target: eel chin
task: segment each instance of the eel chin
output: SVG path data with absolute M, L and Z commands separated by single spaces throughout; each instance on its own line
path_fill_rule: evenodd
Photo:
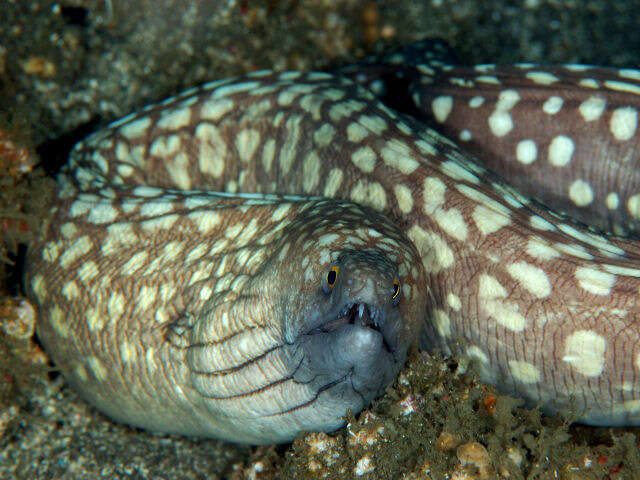
M 346 302 L 336 314 L 318 326 L 311 329 L 301 336 L 299 345 L 302 352 L 302 359 L 293 372 L 293 378 L 295 382 L 306 384 L 317 393 L 314 401 L 319 403 L 322 410 L 334 413 L 326 421 L 336 423 L 336 428 L 342 425 L 341 417 L 349 410 L 356 414 L 375 398 L 383 394 L 385 390 L 395 379 L 405 360 L 407 347 L 400 342 L 397 332 L 397 321 L 381 307 L 363 302 Z

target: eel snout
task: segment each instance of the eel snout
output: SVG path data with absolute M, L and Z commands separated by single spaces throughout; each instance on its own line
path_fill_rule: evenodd
M 397 374 L 405 358 L 409 341 L 397 333 L 402 329 L 403 316 L 399 305 L 400 287 L 396 275 L 387 263 L 379 261 L 375 254 L 358 252 L 354 258 L 344 257 L 339 261 L 340 273 L 330 293 L 326 295 L 325 304 L 315 316 L 314 326 L 301 336 L 300 343 L 304 358 L 294 374 L 295 381 L 312 383 L 318 392 L 326 392 L 328 402 L 356 411 L 377 396 L 381 395 Z

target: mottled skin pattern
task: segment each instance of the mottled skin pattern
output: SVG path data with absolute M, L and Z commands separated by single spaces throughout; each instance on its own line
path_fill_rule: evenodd
M 250 198 L 143 188 L 101 188 L 61 201 L 40 240 L 31 250 L 29 273 L 31 294 L 39 303 L 38 335 L 70 383 L 93 405 L 117 420 L 153 430 L 216 437 L 239 442 L 260 443 L 289 440 L 301 431 L 338 429 L 347 410 L 358 411 L 392 382 L 404 361 L 406 350 L 425 314 L 424 275 L 414 248 L 385 218 L 356 205 L 330 201 L 254 196 Z M 337 264 L 340 270 L 332 290 L 322 283 L 328 269 Z M 362 318 L 350 308 L 362 305 Z M 395 279 L 401 291 L 394 294 Z
M 316 195 L 350 200 L 379 210 L 405 232 L 419 253 L 427 277 L 418 289 L 427 307 L 421 334 L 421 345 L 467 355 L 477 360 L 484 378 L 505 390 L 524 397 L 551 413 L 570 407 L 586 422 L 598 424 L 640 424 L 640 350 L 638 330 L 639 249 L 635 243 L 594 234 L 518 194 L 450 141 L 416 121 L 399 116 L 346 78 L 323 74 L 257 72 L 244 78 L 224 80 L 186 93 L 127 118 L 87 139 L 74 150 L 68 170 L 82 190 L 97 188 L 109 199 L 122 186 L 148 185 L 154 187 Z M 56 286 L 63 282 L 84 283 L 95 290 L 98 279 L 109 282 L 109 275 L 82 275 L 89 258 L 78 238 L 95 228 L 91 241 L 96 266 L 107 261 L 130 262 L 143 271 L 153 264 L 154 256 L 132 236 L 110 232 L 104 226 L 123 214 L 108 203 L 79 204 L 76 191 L 63 176 L 61 196 L 68 205 L 75 245 L 60 245 L 47 233 L 39 247 L 31 249 L 29 283 L 43 315 L 38 328 L 47 347 L 66 344 L 53 356 L 80 390 L 105 411 L 112 400 L 109 383 L 119 383 L 118 395 L 128 392 L 131 379 L 112 367 L 125 349 L 107 343 L 117 334 L 131 336 L 124 323 L 111 324 L 92 315 L 64 316 L 60 310 L 65 297 L 75 298 L 73 287 Z M 69 335 L 70 325 L 104 321 L 101 343 Z M 139 291 L 122 299 L 123 309 L 153 302 Z M 141 345 L 135 367 L 143 371 L 149 368 L 148 353 Z M 150 415 L 144 423 L 151 428 L 175 431 Z M 156 377 L 146 382 L 150 400 L 157 394 Z M 221 434 L 227 438 L 243 433 L 244 423 Z M 324 262 L 310 281 L 318 282 L 328 265 Z M 413 281 L 421 277 L 415 265 L 407 269 Z M 250 340 L 263 343 L 267 337 L 261 332 Z M 164 237 L 156 235 L 158 248 L 166 248 Z M 188 254 L 182 250 L 171 254 L 180 261 Z M 146 208 L 148 200 L 138 198 L 137 208 Z M 73 262 L 60 262 L 71 250 Z M 184 221 L 180 210 L 171 223 Z M 100 244 L 124 243 L 105 250 Z M 233 405 L 245 408 L 245 398 Z M 160 220 L 166 221 L 167 212 L 160 211 Z M 271 429 L 282 428 L 277 418 Z M 409 298 L 417 300 L 413 286 Z M 250 433 L 243 440 L 257 440 Z M 287 285 L 296 280 L 286 275 Z M 133 281 L 141 279 L 136 269 Z M 195 415 L 195 426 L 203 419 Z M 98 357 L 100 367 L 91 364 Z

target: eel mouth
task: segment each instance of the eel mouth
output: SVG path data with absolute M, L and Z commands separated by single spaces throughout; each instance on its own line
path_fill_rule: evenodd
M 379 307 L 361 302 L 347 302 L 335 317 L 330 319 L 324 323 L 308 332 L 308 335 L 333 332 L 347 325 L 352 325 L 373 330 L 377 332 L 382 336 L 384 348 L 391 354 L 395 351 L 388 342 L 383 330 L 383 312 Z

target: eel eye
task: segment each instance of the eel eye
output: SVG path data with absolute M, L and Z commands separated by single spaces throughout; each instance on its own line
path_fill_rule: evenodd
M 324 293 L 329 294 L 332 290 L 336 283 L 338 276 L 339 266 L 335 265 L 330 267 L 327 273 L 323 283 L 323 289 Z
M 392 303 L 395 307 L 399 302 L 401 297 L 401 294 L 400 281 L 398 276 L 396 276 L 393 281 L 393 290 Z

